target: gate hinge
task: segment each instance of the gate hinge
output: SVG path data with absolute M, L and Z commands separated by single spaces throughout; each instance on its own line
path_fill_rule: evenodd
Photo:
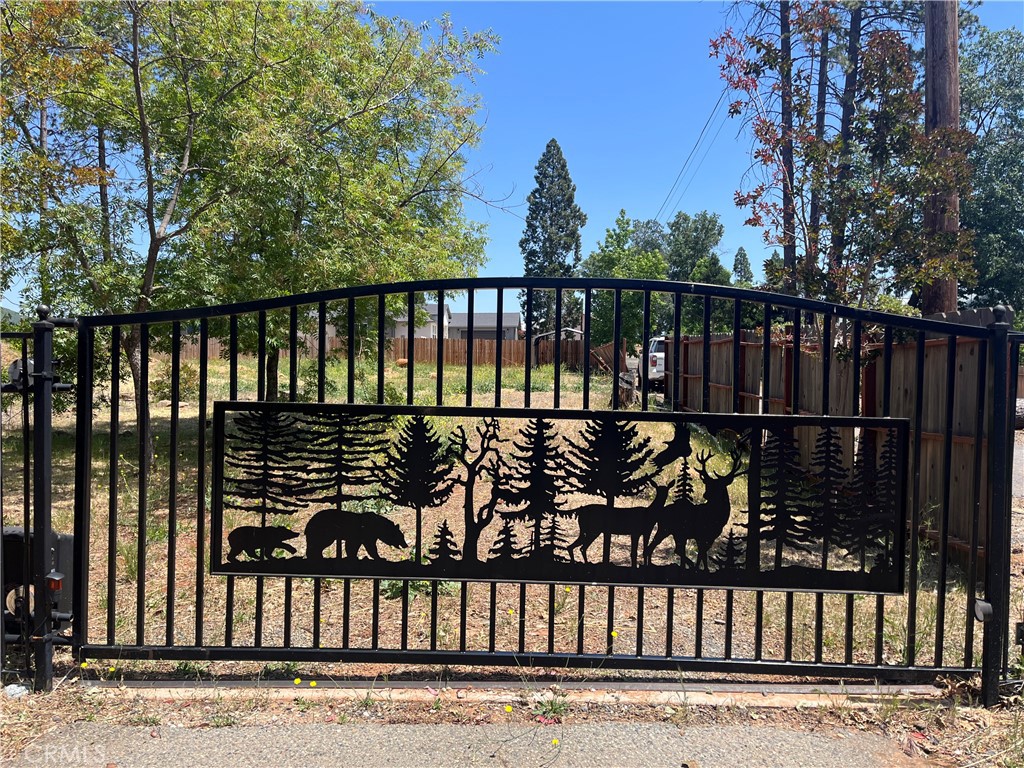
M 1015 641 L 1017 645 L 1024 646 L 1024 622 L 1017 622 L 1015 630 Z

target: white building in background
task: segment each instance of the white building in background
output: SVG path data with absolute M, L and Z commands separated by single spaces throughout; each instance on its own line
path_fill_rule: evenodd
M 413 335 L 414 338 L 428 338 L 432 339 L 441 338 L 449 338 L 451 321 L 453 316 L 446 302 L 443 315 L 439 323 L 437 303 L 426 303 L 423 308 L 428 316 L 428 320 L 424 325 L 415 327 Z M 391 338 L 408 338 L 408 319 L 395 319 Z

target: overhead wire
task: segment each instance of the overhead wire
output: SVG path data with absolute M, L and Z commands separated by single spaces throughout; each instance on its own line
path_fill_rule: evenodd
M 708 128 L 713 121 L 726 95 L 726 91 L 723 90 L 711 111 L 694 144 L 691 148 L 670 189 L 655 216 L 655 220 L 661 220 L 661 216 L 676 190 L 688 167 L 692 159 L 698 150 L 703 140 Z
M 693 169 L 685 186 L 679 194 L 672 208 L 666 217 L 667 222 L 675 213 L 697 175 L 704 162 L 714 145 L 723 127 L 729 119 L 729 115 L 725 114 L 722 118 L 714 135 L 706 147 L 704 152 L 696 166 Z

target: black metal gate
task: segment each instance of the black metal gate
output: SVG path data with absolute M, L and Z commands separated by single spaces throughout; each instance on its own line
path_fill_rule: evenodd
M 737 288 L 650 281 L 518 278 L 450 280 L 352 288 L 236 305 L 79 320 L 74 645 L 81 658 L 379 661 L 425 664 L 590 667 L 900 679 L 982 671 L 986 700 L 993 700 L 1008 654 L 1010 418 L 1019 346 L 1001 315 L 987 328 L 903 317 Z M 506 340 L 496 322 L 523 300 L 522 338 Z M 451 306 L 466 308 L 462 338 L 445 338 Z

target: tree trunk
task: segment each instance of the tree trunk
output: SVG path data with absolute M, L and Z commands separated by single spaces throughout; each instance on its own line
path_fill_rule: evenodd
M 855 99 L 859 75 L 859 60 L 862 14 L 862 7 L 858 4 L 851 9 L 847 51 L 847 68 L 842 97 L 842 110 L 840 122 L 840 153 L 841 159 L 837 177 L 837 192 L 831 203 L 833 209 L 830 216 L 831 232 L 831 251 L 829 255 L 830 263 L 836 264 L 841 263 L 846 246 L 846 229 L 848 218 L 845 185 L 851 173 L 851 141 Z
M 821 215 L 820 204 L 822 179 L 812 181 L 809 217 L 810 218 L 807 251 L 805 255 L 805 293 L 809 294 L 808 289 L 814 269 L 819 260 L 819 239 Z M 819 69 L 817 87 L 815 125 L 815 140 L 819 146 L 823 145 L 825 134 L 826 100 L 828 77 L 829 32 L 826 28 L 822 34 L 821 47 L 819 53 Z
M 266 384 L 264 396 L 264 400 L 270 402 L 279 400 L 279 372 L 280 350 L 275 347 L 268 346 L 265 366 Z
M 467 562 L 477 562 L 479 558 L 478 553 L 479 537 L 484 526 L 480 524 L 476 516 L 474 497 L 475 493 L 475 476 L 469 467 L 465 486 L 464 503 L 464 538 L 462 559 Z
M 107 172 L 108 168 L 106 154 L 105 130 L 103 126 L 99 126 L 97 130 L 98 163 L 100 174 L 99 185 L 101 240 L 101 246 L 104 262 L 111 263 L 113 259 L 113 252 L 111 232 L 111 215 L 109 201 L 109 186 L 107 178 Z
M 121 347 L 124 352 L 131 373 L 135 398 L 136 422 L 139 437 L 140 455 L 139 460 L 140 471 L 147 471 L 152 465 L 154 457 L 154 449 L 150 427 L 150 416 L 148 390 L 143 394 L 142 389 L 143 362 L 141 352 L 141 333 L 139 327 L 135 326 L 131 331 L 122 335 L 121 340 Z
M 925 125 L 926 135 L 932 136 L 936 131 L 959 129 L 960 107 L 958 52 L 958 3 L 947 0 L 925 3 Z M 959 229 L 959 196 L 955 188 L 937 188 L 925 203 L 924 225 L 935 243 L 955 239 L 955 234 Z M 937 279 L 921 288 L 921 309 L 923 314 L 955 311 L 957 307 L 957 281 L 954 277 Z M 936 255 L 946 259 L 958 260 L 959 256 L 955 249 Z M 938 157 L 950 156 L 949 149 L 940 148 Z
M 792 77 L 792 61 L 789 0 L 780 0 L 780 57 L 779 70 L 781 85 L 781 109 L 783 181 L 783 254 L 785 270 L 787 276 L 786 293 L 797 294 L 798 278 L 795 231 L 794 176 Z

